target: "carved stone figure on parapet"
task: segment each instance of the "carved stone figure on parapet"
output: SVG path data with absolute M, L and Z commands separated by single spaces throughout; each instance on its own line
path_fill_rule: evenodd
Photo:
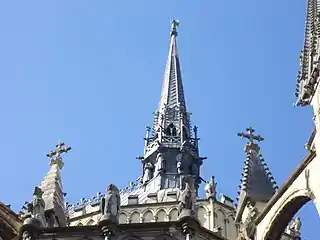
M 25 201 L 25 205 L 21 208 L 23 209 L 23 213 L 22 217 L 24 221 L 23 220 L 23 225 L 21 226 L 19 236 L 20 234 L 20 239 L 25 240 L 36 240 L 39 233 L 39 229 L 43 227 L 46 227 L 46 220 L 44 215 L 45 207 L 45 203 L 42 197 L 43 193 L 42 189 L 38 187 L 35 187 L 33 195 L 33 199 L 31 203 Z
M 216 188 L 217 184 L 214 179 L 214 177 L 213 175 L 210 179 L 210 181 L 207 181 L 205 187 L 205 191 L 207 199 L 211 198 L 216 199 Z
M 251 202 L 249 202 L 247 206 L 249 211 L 248 215 L 246 218 L 246 219 L 242 225 L 241 223 L 239 234 L 237 240 L 252 240 L 256 230 L 256 226 L 254 220 L 258 213 L 258 211 L 256 207 L 255 208 Z
M 182 153 L 178 153 L 177 157 L 176 155 L 177 166 L 177 170 L 178 174 L 180 174 L 184 172 L 183 169 L 182 163 L 183 155 Z
M 107 188 L 107 192 L 105 196 L 101 198 L 100 207 L 101 216 L 100 221 L 109 221 L 113 223 L 118 224 L 119 213 L 120 209 L 120 196 L 118 188 L 113 184 L 109 184 Z
M 107 192 L 105 196 L 101 198 L 100 207 L 101 216 L 99 220 L 99 224 L 98 224 L 101 229 L 102 234 L 106 240 L 110 239 L 111 236 L 115 233 L 117 229 L 117 225 L 119 224 L 119 220 L 120 202 L 121 204 L 120 198 L 120 194 L 118 189 L 114 184 L 110 184 L 107 188 Z
M 151 162 L 147 162 L 146 164 L 145 162 L 144 168 L 143 183 L 144 184 L 145 184 L 153 178 L 154 167 L 152 163 Z
M 40 187 L 35 187 L 33 195 L 33 199 L 31 203 L 27 202 L 26 202 L 24 207 L 23 208 L 24 212 L 22 217 L 24 218 L 24 224 L 30 224 L 34 225 L 38 227 L 44 227 L 46 226 L 46 222 L 44 214 L 45 208 L 45 203 L 42 197 L 43 193 L 43 192 Z
M 155 171 L 154 176 L 156 176 L 164 170 L 165 166 L 165 158 L 164 154 L 160 152 L 160 153 L 157 154 L 155 167 Z
M 178 210 L 178 214 L 179 218 L 181 218 L 187 216 L 195 216 L 195 210 L 194 210 L 196 198 L 195 196 L 194 185 L 194 180 L 192 176 L 186 176 L 183 178 L 184 182 L 184 189 L 181 191 L 180 192 Z

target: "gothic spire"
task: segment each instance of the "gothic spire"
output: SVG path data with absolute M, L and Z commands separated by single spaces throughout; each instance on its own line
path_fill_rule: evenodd
M 172 19 L 171 24 L 169 53 L 166 64 L 162 87 L 160 102 L 156 112 L 151 133 L 149 128 L 147 128 L 145 139 L 144 156 L 137 158 L 142 161 L 143 167 L 143 174 L 142 181 L 144 185 L 154 186 L 148 190 L 156 192 L 160 189 L 174 188 L 182 185 L 179 179 L 183 179 L 183 175 L 193 175 L 196 179 L 195 184 L 198 189 L 199 181 L 200 167 L 204 158 L 199 158 L 197 127 L 194 128 L 194 138 L 191 133 L 190 114 L 187 112 L 186 107 L 182 81 L 181 72 L 176 40 L 178 33 L 177 28 L 180 22 Z
M 319 76 L 319 49 L 318 45 L 320 34 L 320 21 L 319 17 L 320 11 L 320 0 L 308 0 L 307 5 L 305 25 L 305 30 L 304 43 L 303 48 L 300 54 L 300 69 L 298 72 L 296 88 L 296 94 L 297 100 L 296 105 L 300 105 L 303 106 L 308 105 L 313 95 L 315 85 Z
M 178 35 L 177 28 L 179 25 L 179 20 L 172 20 L 171 24 L 170 39 L 170 43 L 169 52 L 166 64 L 165 71 L 162 88 L 161 96 L 158 110 L 161 114 L 167 109 L 176 109 L 174 108 L 181 109 L 185 114 L 186 110 L 185 99 L 184 94 L 181 74 L 179 57 L 178 55 L 176 39 L 177 35 Z
M 242 174 L 240 189 L 238 193 L 238 204 L 236 218 L 237 221 L 241 217 L 242 213 L 248 202 L 255 203 L 259 202 L 261 203 L 265 203 L 272 197 L 275 192 L 277 188 L 274 178 L 271 173 L 260 153 L 260 148 L 258 144 L 253 141 L 261 142 L 265 139 L 259 135 L 254 135 L 255 130 L 250 127 L 246 129 L 247 133 L 242 132 L 237 134 L 242 138 L 247 138 L 248 141 L 245 147 L 246 158 L 244 162 L 244 166 Z
M 46 155 L 50 160 L 50 168 L 43 181 L 41 182 L 40 187 L 43 192 L 43 198 L 45 202 L 45 210 L 49 219 L 49 227 L 58 226 L 65 226 L 65 212 L 64 195 L 63 191 L 61 175 L 60 171 L 63 167 L 63 162 L 61 154 L 66 153 L 71 150 L 71 147 L 64 145 L 66 144 L 62 142 L 58 144 L 57 143 L 55 151 L 51 151 Z

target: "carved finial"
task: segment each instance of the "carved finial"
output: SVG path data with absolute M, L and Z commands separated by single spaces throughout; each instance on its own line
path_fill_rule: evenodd
M 254 135 L 255 129 L 254 129 L 251 127 L 247 128 L 246 129 L 247 133 L 242 132 L 237 134 L 239 136 L 242 138 L 246 138 L 251 142 L 253 143 L 253 140 L 255 140 L 259 142 L 264 140 L 264 138 L 262 136 L 258 135 Z
M 61 156 L 62 153 L 66 153 L 71 150 L 71 147 L 67 146 L 64 142 L 61 142 L 56 145 L 56 150 L 54 151 L 50 151 L 46 156 L 50 158 L 51 159 L 50 163 L 50 167 L 51 166 L 55 164 L 57 164 L 58 165 L 61 170 L 64 164 L 62 159 Z
M 178 34 L 177 30 L 177 26 L 179 26 L 179 20 L 172 19 L 171 22 L 171 31 L 170 35 L 172 36 L 173 35 L 177 36 Z

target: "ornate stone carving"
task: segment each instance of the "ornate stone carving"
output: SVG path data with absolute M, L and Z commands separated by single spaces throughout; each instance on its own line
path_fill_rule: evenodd
M 186 176 L 183 178 L 184 184 L 184 189 L 181 191 L 180 192 L 178 210 L 178 214 L 179 218 L 181 218 L 185 216 L 194 216 L 195 214 L 195 210 L 194 210 L 196 198 L 194 188 L 194 178 L 191 176 Z
M 100 206 L 100 210 L 102 215 L 99 220 L 99 224 L 98 224 L 101 229 L 101 232 L 104 237 L 105 240 L 109 240 L 114 234 L 117 230 L 117 226 L 119 223 L 120 200 L 120 196 L 118 188 L 113 184 L 109 184 L 107 188 L 107 192 L 105 196 L 101 199 Z
M 56 145 L 56 149 L 55 151 L 51 151 L 46 155 L 51 159 L 50 164 L 50 166 L 57 164 L 60 169 L 62 169 L 64 164 L 61 155 L 62 153 L 66 153 L 70 151 L 71 149 L 71 147 L 66 145 L 64 142 L 62 142 Z
M 289 225 L 290 235 L 292 235 L 294 237 L 300 237 L 301 233 L 300 232 L 302 224 L 300 217 L 295 218 L 297 219 L 292 220 L 292 221 Z
M 184 172 L 183 169 L 182 163 L 183 155 L 182 153 L 178 153 L 177 157 L 176 155 L 177 166 L 177 170 L 178 174 L 180 174 Z
M 214 177 L 213 175 L 210 179 L 210 181 L 207 181 L 205 187 L 205 191 L 207 199 L 211 198 L 215 199 L 216 197 L 216 188 L 217 184 L 214 179 Z
M 109 221 L 118 224 L 119 213 L 120 209 L 120 196 L 118 188 L 113 184 L 110 184 L 107 188 L 107 192 L 105 196 L 101 199 L 100 206 L 100 210 L 102 215 L 100 221 Z
M 157 154 L 156 162 L 155 167 L 154 177 L 155 176 L 156 176 L 160 173 L 165 169 L 165 158 L 164 154 L 160 152 L 160 153 Z
M 35 187 L 33 195 L 33 199 L 31 203 L 27 202 L 26 202 L 24 208 L 23 206 L 24 213 L 23 211 L 24 224 L 30 224 L 35 225 L 38 227 L 44 227 L 46 226 L 46 222 L 44 214 L 45 208 L 45 203 L 42 197 L 43 193 L 43 192 L 40 187 Z
M 144 168 L 143 183 L 144 184 L 145 184 L 153 178 L 154 167 L 152 163 L 151 162 L 147 162 L 146 164 L 145 162 Z
M 249 211 L 247 216 L 246 219 L 243 224 L 241 224 L 238 237 L 237 240 L 252 240 L 252 239 L 254 236 L 256 230 L 256 226 L 254 220 L 258 213 L 258 211 L 250 201 L 247 206 L 247 207 Z

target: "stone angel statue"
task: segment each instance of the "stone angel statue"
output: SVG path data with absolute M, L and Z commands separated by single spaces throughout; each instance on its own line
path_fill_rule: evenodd
M 120 208 L 120 197 L 119 190 L 114 184 L 110 184 L 107 188 L 107 192 L 105 196 L 101 199 L 100 205 L 100 209 L 102 216 L 101 220 L 109 220 L 118 223 L 118 220 Z
M 208 199 L 211 198 L 215 199 L 216 197 L 216 192 L 217 194 L 216 190 L 217 184 L 215 181 L 214 176 L 212 176 L 209 181 L 206 182 L 205 189 L 204 188 L 206 195 L 206 196 Z

